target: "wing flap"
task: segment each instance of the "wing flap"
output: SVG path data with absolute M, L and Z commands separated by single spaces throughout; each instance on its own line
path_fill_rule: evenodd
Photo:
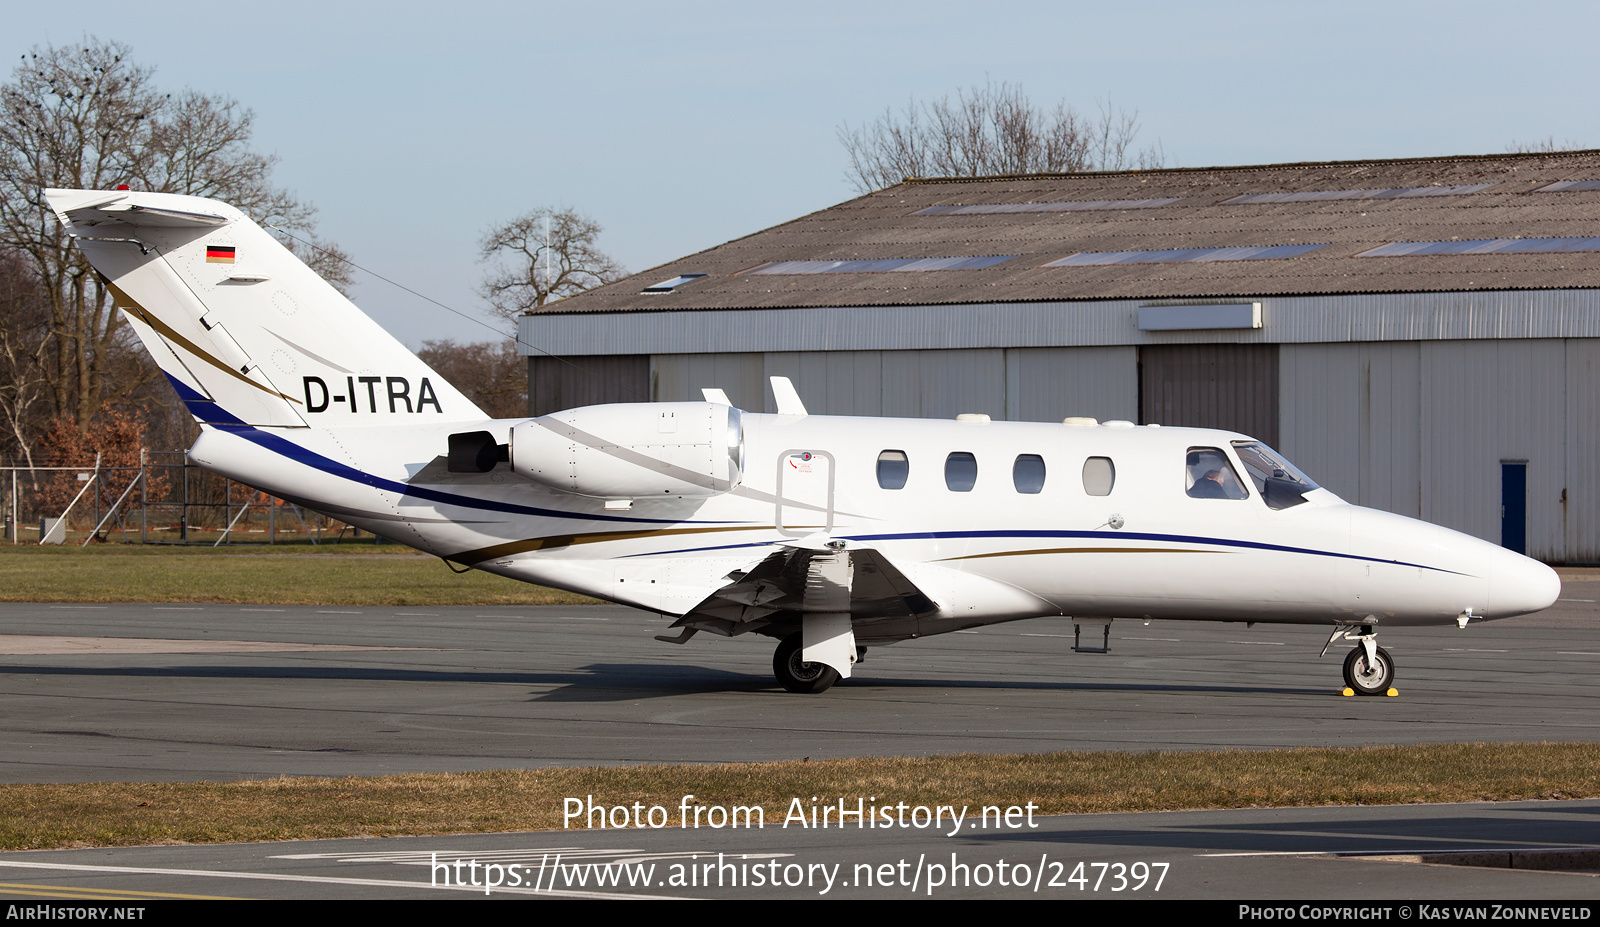
M 858 626 L 920 619 L 937 611 L 939 607 L 878 550 L 858 547 L 840 551 L 785 547 L 775 551 L 747 571 L 729 574 L 730 582 L 711 593 L 672 626 L 690 628 L 731 636 L 780 625 L 797 624 L 806 613 L 836 613 L 847 603 L 853 624 Z

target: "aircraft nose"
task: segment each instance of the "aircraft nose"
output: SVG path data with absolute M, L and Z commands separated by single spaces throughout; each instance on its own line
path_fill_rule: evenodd
M 1490 576 L 1490 607 L 1487 617 L 1497 618 L 1537 612 L 1554 604 L 1561 591 L 1560 579 L 1554 570 L 1544 564 L 1510 551 L 1500 551 Z

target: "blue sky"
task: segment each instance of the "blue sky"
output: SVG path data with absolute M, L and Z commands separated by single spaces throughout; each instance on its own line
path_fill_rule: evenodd
M 162 85 L 231 96 L 256 112 L 256 148 L 281 157 L 275 179 L 321 209 L 320 233 L 346 247 L 356 262 L 480 319 L 474 244 L 484 229 L 540 205 L 572 206 L 604 225 L 601 246 L 635 272 L 853 197 L 836 128 L 869 122 L 887 108 L 994 80 L 1018 83 L 1039 104 L 1093 111 L 1099 100 L 1139 112 L 1142 143 L 1161 142 L 1171 163 L 1192 166 L 1487 153 L 1547 137 L 1600 148 L 1594 100 L 1596 7 L 1574 2 L 1141 3 L 807 3 L 421 4 L 407 3 L 137 4 L 78 1 L 8 8 L 0 50 L 16 58 L 35 45 L 76 43 L 86 34 L 126 42 Z M 427 338 L 484 339 L 493 333 L 363 274 L 358 276 L 357 302 L 412 347 Z

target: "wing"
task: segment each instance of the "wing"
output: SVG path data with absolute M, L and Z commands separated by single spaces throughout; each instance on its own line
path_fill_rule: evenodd
M 676 622 L 672 627 L 708 631 L 728 637 L 754 631 L 780 636 L 799 627 L 802 614 L 849 612 L 858 637 L 909 636 L 918 620 L 937 611 L 938 606 L 879 551 L 869 548 L 830 550 L 795 545 L 776 550 L 751 569 L 728 574 L 730 582 L 713 592 Z

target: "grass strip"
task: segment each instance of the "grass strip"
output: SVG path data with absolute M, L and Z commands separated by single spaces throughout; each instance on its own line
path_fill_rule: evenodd
M 70 547 L 0 546 L 0 601 L 45 602 L 119 602 L 403 606 L 456 605 L 552 605 L 595 604 L 594 599 L 477 571 L 455 574 L 442 561 L 398 546 L 356 543 L 335 545 L 281 545 L 211 549 L 152 546 L 93 545 L 82 549 Z
M 1600 745 L 1579 743 L 1475 744 L 1350 748 L 1301 748 L 1275 751 L 1079 752 L 1002 756 L 971 754 L 918 758 L 869 758 L 741 764 L 567 768 L 354 778 L 285 778 L 225 783 L 0 785 L 0 850 L 555 830 L 562 827 L 565 798 L 592 799 L 597 805 L 662 806 L 674 827 L 685 794 L 703 807 L 762 806 L 768 827 L 781 823 L 796 797 L 807 810 L 816 802 L 877 805 L 967 805 L 974 816 L 985 806 L 1036 805 L 1040 814 L 1588 798 L 1600 796 Z

